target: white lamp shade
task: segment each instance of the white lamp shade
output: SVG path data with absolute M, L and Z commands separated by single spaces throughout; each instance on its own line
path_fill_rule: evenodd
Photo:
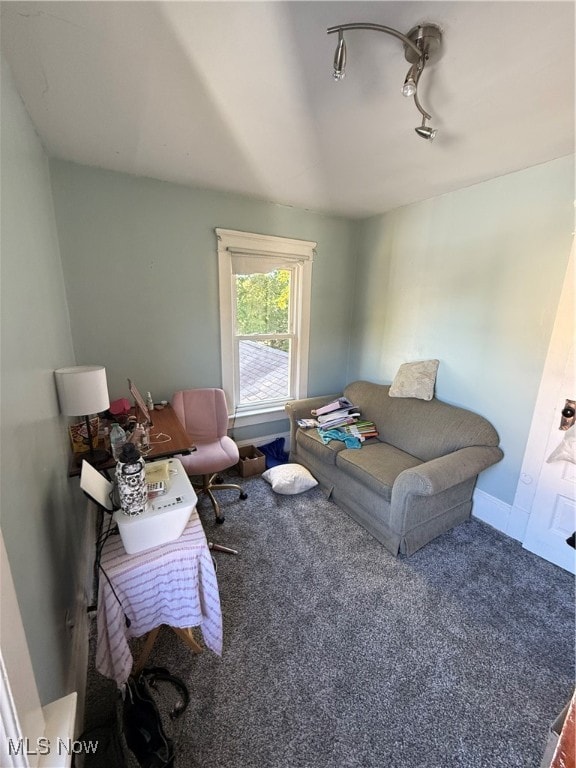
M 73 366 L 75 367 L 62 368 L 55 371 L 60 410 L 63 415 L 78 416 L 84 416 L 101 412 L 107 410 L 110 406 L 107 384 L 106 373 L 104 366 Z

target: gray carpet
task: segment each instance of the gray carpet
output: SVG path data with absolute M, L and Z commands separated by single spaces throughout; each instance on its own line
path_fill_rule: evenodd
M 244 482 L 249 498 L 241 503 L 234 492 L 222 492 L 226 523 L 215 527 L 211 510 L 205 501 L 198 506 L 209 539 L 240 549 L 239 557 L 215 553 L 224 623 L 224 651 L 221 660 L 209 651 L 193 656 L 172 632 L 164 630 L 149 663 L 165 666 L 188 682 L 192 701 L 183 719 L 168 727 L 177 744 L 177 768 L 539 768 L 549 725 L 569 699 L 574 687 L 574 580 L 569 574 L 523 550 L 519 544 L 474 519 L 436 540 L 409 558 L 394 558 L 317 489 L 292 497 L 277 496 L 259 476 Z M 96 722 L 115 701 L 115 685 L 89 670 L 86 725 Z

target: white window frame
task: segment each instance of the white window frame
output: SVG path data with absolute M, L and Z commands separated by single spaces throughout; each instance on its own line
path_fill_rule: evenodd
M 245 255 L 255 259 L 259 256 L 268 259 L 278 257 L 284 264 L 289 261 L 292 274 L 291 287 L 291 309 L 293 313 L 294 349 L 291 357 L 294 364 L 290 369 L 291 386 L 294 399 L 305 397 L 307 393 L 309 350 L 311 288 L 312 265 L 317 242 L 216 228 L 219 275 L 222 386 L 226 394 L 228 405 L 234 415 L 236 426 L 243 426 L 285 418 L 284 403 L 252 403 L 239 406 L 238 401 L 239 390 L 237 345 L 235 334 L 235 281 L 233 277 L 232 261 L 233 255 Z

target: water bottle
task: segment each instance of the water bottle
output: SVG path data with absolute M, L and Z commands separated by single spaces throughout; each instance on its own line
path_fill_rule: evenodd
M 117 423 L 113 423 L 110 433 L 110 446 L 113 458 L 118 460 L 122 448 L 126 442 L 126 434 L 123 428 Z
M 116 469 L 116 479 L 122 512 L 126 515 L 131 516 L 141 515 L 145 510 L 148 498 L 145 469 L 145 464 L 136 446 L 129 442 L 124 444 L 120 453 Z
M 146 405 L 150 413 L 154 410 L 154 404 L 153 399 L 150 392 L 147 392 L 146 399 Z

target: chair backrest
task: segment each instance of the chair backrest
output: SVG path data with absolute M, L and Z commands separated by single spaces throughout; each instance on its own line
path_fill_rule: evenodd
M 212 440 L 226 435 L 228 427 L 228 411 L 224 390 L 215 388 L 203 388 L 177 391 L 174 395 L 172 401 L 172 407 L 190 437 L 198 442 Z

